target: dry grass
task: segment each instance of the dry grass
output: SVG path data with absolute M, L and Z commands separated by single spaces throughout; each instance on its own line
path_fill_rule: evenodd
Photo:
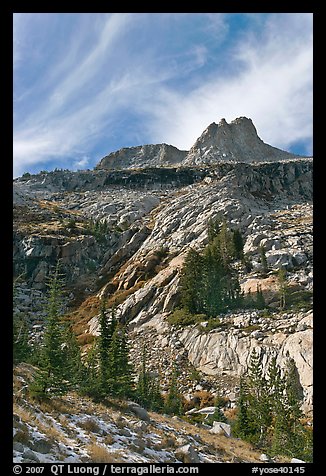
M 94 419 L 90 418 L 79 423 L 79 426 L 85 430 L 92 433 L 98 433 L 100 430 L 100 428 L 98 424 Z
M 141 288 L 145 283 L 145 281 L 139 281 L 139 282 L 127 290 L 121 290 L 117 291 L 109 298 L 107 302 L 107 306 L 110 307 L 116 306 L 122 303 L 132 294 Z
M 76 335 L 83 334 L 90 319 L 95 316 L 100 312 L 100 299 L 96 296 L 90 296 L 75 310 L 68 316 L 77 324 L 74 324 L 73 329 Z
M 30 436 L 28 430 L 26 426 L 25 426 L 23 427 L 22 427 L 16 432 L 14 438 L 13 436 L 13 441 L 16 442 L 23 443 L 21 444 L 27 445 L 27 444 L 30 440 Z
M 213 449 L 213 451 L 219 454 L 224 455 L 226 460 L 230 460 L 231 457 L 251 462 L 259 462 L 259 459 L 261 452 L 255 450 L 249 443 L 233 438 L 229 438 L 225 436 L 212 434 L 206 429 L 193 425 L 184 421 L 173 420 L 173 424 L 170 419 L 158 414 L 150 412 L 150 417 L 157 422 L 163 423 L 173 427 L 177 432 L 193 436 L 198 435 L 201 439 L 203 443 Z
M 103 442 L 104 442 L 106 446 L 112 446 L 110 445 L 114 444 L 115 440 L 113 436 L 109 434 L 108 434 L 103 438 Z
M 64 414 L 71 414 L 75 413 L 74 405 L 71 404 L 71 403 L 64 399 L 56 398 L 52 398 L 52 399 L 41 401 L 38 403 L 39 409 L 45 413 Z
M 80 346 L 83 346 L 91 344 L 94 342 L 95 336 L 91 334 L 82 334 L 77 337 L 77 340 Z
M 114 452 L 110 452 L 103 446 L 93 443 L 86 447 L 86 450 L 90 457 L 92 463 L 114 463 L 125 462 L 124 455 L 123 451 L 119 450 Z
M 15 403 L 13 405 L 13 414 L 19 416 L 23 423 L 24 422 L 30 422 L 35 416 L 28 410 L 22 406 L 19 405 Z

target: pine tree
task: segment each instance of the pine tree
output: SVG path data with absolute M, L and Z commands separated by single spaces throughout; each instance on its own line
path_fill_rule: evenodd
M 267 430 L 270 425 L 271 421 L 270 404 L 266 379 L 263 374 L 262 365 L 262 354 L 258 354 L 254 348 L 251 355 L 248 370 L 249 404 L 250 408 L 250 412 L 249 416 L 253 430 L 254 435 L 252 441 L 262 446 L 266 440 L 267 434 Z
M 215 239 L 211 244 L 207 246 L 204 252 L 202 270 L 203 274 L 201 290 L 202 300 L 202 308 L 197 310 L 204 313 L 211 317 L 214 317 L 225 310 L 225 288 L 222 281 L 225 277 L 225 269 L 223 265 L 217 241 Z
M 243 258 L 243 254 L 244 242 L 243 237 L 240 230 L 239 229 L 235 229 L 233 232 L 233 237 L 232 235 L 233 241 L 233 245 L 235 258 L 237 259 L 241 259 Z
M 202 312 L 203 307 L 202 290 L 203 275 L 202 274 L 203 260 L 200 254 L 196 250 L 190 249 L 186 257 L 180 281 L 181 299 L 182 306 L 194 314 Z
M 252 427 L 250 413 L 249 400 L 249 390 L 247 384 L 247 379 L 242 376 L 240 383 L 240 387 L 239 396 L 237 404 L 237 416 L 234 424 L 233 431 L 234 435 L 241 438 L 250 440 L 255 433 L 255 428 Z
M 64 343 L 62 351 L 63 349 L 65 363 L 64 370 L 66 379 L 70 382 L 71 388 L 78 389 L 82 381 L 84 373 L 83 365 L 81 357 L 80 347 L 78 343 L 71 324 L 67 322 L 63 335 L 63 339 Z
M 96 340 L 88 352 L 87 357 L 84 364 L 82 368 L 82 378 L 80 386 L 79 391 L 81 395 L 86 395 L 92 397 L 94 400 L 99 401 L 103 399 L 103 390 L 101 385 L 101 381 L 99 377 L 99 354 L 98 343 Z
M 141 369 L 139 374 L 136 392 L 138 397 L 138 399 L 143 406 L 147 406 L 148 405 L 150 385 L 150 380 L 149 375 L 146 369 L 146 348 L 144 343 L 142 351 L 142 356 Z
M 266 304 L 264 296 L 260 285 L 257 284 L 256 297 L 256 308 L 258 309 L 262 309 L 266 308 Z
M 233 236 L 229 230 L 227 224 L 226 220 L 224 218 L 221 225 L 220 230 L 216 238 L 219 248 L 221 258 L 223 265 L 227 268 L 235 256 L 235 252 L 234 245 Z
M 22 319 L 18 319 L 14 314 L 13 325 L 13 363 L 17 364 L 21 362 L 29 362 L 32 353 L 32 349 L 29 343 L 29 335 L 28 328 L 26 322 Z
M 278 272 L 278 278 L 279 296 L 280 302 L 279 306 L 280 310 L 284 310 L 286 306 L 287 302 L 288 287 L 287 282 L 287 273 L 285 269 L 286 268 L 280 268 Z
M 129 361 L 129 352 L 127 339 L 125 326 L 121 325 L 117 325 L 113 333 L 112 339 L 109 351 L 109 364 L 110 368 L 109 381 L 110 392 L 114 395 L 125 396 L 131 396 L 133 389 L 133 369 Z
M 58 262 L 54 272 L 50 277 L 48 285 L 49 289 L 46 308 L 47 309 L 46 324 L 43 341 L 41 357 L 41 361 L 39 364 L 39 369 L 34 380 L 31 384 L 30 389 L 32 395 L 39 398 L 65 393 L 68 387 L 68 383 L 66 377 L 66 364 L 64 350 L 64 327 L 61 314 L 62 308 L 63 281 L 59 273 L 59 264 Z
M 137 387 L 136 392 L 139 403 L 145 407 L 151 410 L 157 411 L 161 409 L 163 405 L 163 401 L 162 396 L 160 391 L 160 387 L 158 379 L 151 375 L 147 370 L 146 358 L 147 360 L 145 344 L 142 351 L 142 360 L 141 369 L 139 375 Z
M 112 336 L 113 335 L 112 328 L 112 323 L 110 327 L 106 313 L 106 307 L 105 302 L 106 301 L 102 300 L 100 312 L 99 322 L 100 334 L 98 338 L 99 365 L 99 379 L 103 394 L 104 396 L 108 391 L 108 384 L 110 369 L 109 358 L 109 354 Z
M 269 268 L 268 270 L 268 265 L 267 261 L 266 252 L 264 246 L 261 245 L 259 248 L 260 258 L 261 267 L 262 271 L 262 275 L 265 276 L 267 275 Z
M 168 414 L 179 415 L 183 414 L 183 407 L 182 398 L 178 390 L 177 385 L 177 379 L 178 375 L 175 365 L 172 371 L 169 390 L 165 400 L 164 407 L 164 412 Z
M 219 235 L 221 227 L 221 220 L 218 216 L 218 218 L 212 219 L 209 220 L 207 224 L 207 232 L 208 242 L 210 243 Z
M 23 275 L 20 275 L 14 279 L 13 286 L 13 302 L 14 306 L 13 321 L 13 365 L 17 364 L 21 362 L 29 362 L 31 357 L 32 352 L 32 348 L 29 342 L 29 331 L 28 326 L 24 317 L 18 317 L 15 306 L 17 297 L 17 285 L 21 280 Z

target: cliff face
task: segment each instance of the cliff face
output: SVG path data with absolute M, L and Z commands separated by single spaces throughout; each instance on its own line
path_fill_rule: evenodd
M 182 373 L 180 384 L 184 395 L 192 395 L 196 386 L 186 378 L 191 367 L 201 371 L 201 380 L 196 383 L 216 394 L 230 396 L 231 403 L 236 401 L 239 378 L 246 370 L 250 353 L 254 347 L 263 353 L 264 369 L 273 355 L 277 355 L 279 364 L 284 367 L 287 353 L 295 360 L 305 400 L 305 410 L 310 411 L 312 406 L 312 316 L 310 299 L 312 288 L 312 159 L 301 159 L 262 143 L 250 119 L 240 118 L 230 124 L 222 123 L 209 126 L 187 155 L 169 147 L 153 146 L 125 149 L 105 158 L 94 171 L 73 172 L 59 171 L 17 179 L 14 183 L 14 267 L 16 275 L 24 274 L 24 281 L 17 284 L 16 311 L 27 316 L 34 334 L 42 331 L 42 308 L 39 304 L 45 289 L 45 281 L 51 267 L 60 257 L 70 295 L 67 304 L 81 342 L 98 333 L 98 300 L 103 296 L 109 304 L 117 303 L 117 316 L 128 324 L 135 363 L 139 365 L 142 345 L 145 341 L 150 352 L 152 371 L 160 367 L 164 381 L 170 373 L 172 362 L 177 362 Z M 209 331 L 205 329 L 205 323 L 179 328 L 170 326 L 167 318 L 179 304 L 179 280 L 185 256 L 190 248 L 202 249 L 207 243 L 207 221 L 218 216 L 224 217 L 231 227 L 241 229 L 245 242 L 244 250 L 253 265 L 251 271 L 240 270 L 240 282 L 244 293 L 254 292 L 260 285 L 271 312 L 240 310 L 220 316 L 222 326 Z M 305 299 L 304 303 L 283 311 L 278 308 L 279 292 L 275 273 L 283 266 L 288 270 L 288 285 L 294 295 Z M 260 246 L 264 247 L 270 272 L 266 277 L 261 275 Z M 91 220 L 104 220 L 107 224 L 105 232 L 100 236 L 91 227 Z M 140 164 L 151 163 L 151 167 L 134 170 L 136 156 Z M 165 161 L 174 167 L 161 167 Z M 113 168 L 118 169 L 123 164 L 125 170 L 107 170 Z
M 154 145 L 145 145 L 127 148 L 123 148 L 116 152 L 114 152 L 103 158 L 96 167 L 96 169 L 103 169 L 108 170 L 112 169 L 116 170 L 123 169 L 127 169 L 142 168 L 154 166 L 161 167 L 172 166 L 181 163 L 188 152 L 180 150 L 173 146 L 165 144 L 156 144 Z
M 180 150 L 170 145 L 164 144 L 146 145 L 121 149 L 104 157 L 95 168 L 99 170 L 121 170 L 154 167 L 167 167 L 176 166 L 215 165 L 221 162 L 242 162 L 246 163 L 290 160 L 296 158 L 294 154 L 273 147 L 263 142 L 258 135 L 255 127 L 251 120 L 245 117 L 240 117 L 228 124 L 224 118 L 217 124 L 213 121 L 196 141 L 189 151 Z

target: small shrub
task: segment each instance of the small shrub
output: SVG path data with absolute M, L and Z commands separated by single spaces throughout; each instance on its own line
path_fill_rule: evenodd
M 18 430 L 13 438 L 13 441 L 21 443 L 25 445 L 30 441 L 30 438 L 28 430 L 26 427 L 22 427 L 22 428 Z
M 93 335 L 89 334 L 82 334 L 77 337 L 78 344 L 81 346 L 82 346 L 93 343 L 95 338 Z
M 249 333 L 254 331 L 256 330 L 260 330 L 260 326 L 255 324 L 256 325 L 251 325 L 244 328 L 242 330 Z
M 104 437 L 103 442 L 108 446 L 110 446 L 115 443 L 115 440 L 112 435 L 108 434 Z
M 90 418 L 88 418 L 80 423 L 80 427 L 89 432 L 94 433 L 98 433 L 100 430 L 100 428 L 98 424 L 94 419 Z
M 204 328 L 206 332 L 210 331 L 211 330 L 219 328 L 224 325 L 220 320 L 220 319 L 216 317 L 217 318 L 211 318 L 209 319 L 207 324 L 205 328 Z
M 183 308 L 184 309 L 178 309 L 173 312 L 169 317 L 168 315 L 168 321 L 170 325 L 173 325 L 183 327 L 189 325 L 195 324 L 204 321 L 207 317 L 203 314 L 191 314 L 190 312 Z
M 190 373 L 189 376 L 189 378 L 190 380 L 195 382 L 200 380 L 201 379 L 201 375 L 199 371 L 197 369 L 193 368 Z
M 199 400 L 199 408 L 203 408 L 208 406 L 212 406 L 214 403 L 214 399 L 213 395 L 209 392 L 205 390 L 201 390 L 194 393 L 194 398 Z
M 161 246 L 157 251 L 156 249 L 156 254 L 160 260 L 163 260 L 167 256 L 169 252 L 169 248 L 167 247 Z
M 95 444 L 91 444 L 86 447 L 86 450 L 89 455 L 91 459 L 92 463 L 108 463 L 115 462 L 114 459 L 113 455 L 110 455 L 110 454 L 104 446 L 102 446 Z

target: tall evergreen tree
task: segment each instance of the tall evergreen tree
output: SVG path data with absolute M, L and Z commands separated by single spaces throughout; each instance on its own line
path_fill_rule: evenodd
M 269 270 L 267 261 L 266 252 L 264 246 L 260 245 L 262 246 L 259 246 L 260 260 L 262 272 L 262 275 L 265 276 L 267 275 L 268 271 Z
M 29 362 L 32 353 L 32 349 L 29 343 L 29 334 L 28 327 L 25 320 L 21 319 L 14 315 L 13 322 L 13 363 L 17 364 L 21 362 Z
M 221 259 L 223 264 L 227 268 L 232 260 L 234 259 L 235 255 L 233 236 L 228 228 L 226 220 L 224 218 L 221 225 L 220 230 L 216 238 L 219 247 Z
M 176 368 L 174 364 L 172 371 L 169 389 L 168 393 L 165 400 L 164 407 L 164 412 L 168 414 L 181 415 L 183 412 L 183 407 L 182 398 L 178 390 L 177 381 L 178 373 Z
M 64 343 L 62 347 L 64 358 L 65 363 L 64 368 L 64 373 L 67 380 L 69 381 L 72 388 L 78 389 L 82 381 L 84 373 L 83 365 L 81 357 L 80 347 L 77 340 L 76 336 L 70 323 L 67 323 L 64 330 L 63 335 L 63 339 Z
M 278 272 L 278 278 L 279 296 L 280 302 L 279 306 L 280 310 L 281 310 L 285 309 L 287 302 L 288 287 L 287 282 L 287 273 L 285 268 L 280 268 Z
M 203 306 L 202 292 L 203 272 L 202 268 L 203 266 L 203 260 L 201 254 L 195 250 L 190 249 L 186 257 L 180 281 L 181 293 L 181 302 L 184 308 L 188 309 L 192 314 L 202 312 Z
M 49 289 L 47 304 L 46 326 L 44 334 L 41 359 L 36 377 L 30 387 L 32 395 L 41 398 L 48 396 L 65 393 L 68 387 L 65 369 L 66 369 L 66 363 L 64 350 L 64 326 L 62 320 L 62 296 L 63 282 L 59 272 L 59 263 L 58 263 L 53 274 L 50 277 L 48 285 Z
M 109 324 L 106 312 L 106 307 L 105 302 L 106 301 L 102 300 L 100 312 L 99 323 L 100 333 L 98 339 L 99 365 L 99 379 L 101 388 L 104 395 L 108 392 L 108 383 L 110 371 L 109 353 L 110 349 L 111 341 L 113 333 L 112 325 Z
M 110 371 L 109 382 L 110 390 L 113 395 L 125 396 L 129 396 L 132 394 L 133 386 L 133 369 L 129 359 L 129 351 L 125 326 L 121 324 L 116 326 L 113 334 L 109 352 Z
M 250 390 L 249 399 L 250 409 L 250 415 L 253 427 L 256 429 L 253 441 L 261 445 L 265 442 L 266 434 L 268 428 L 271 422 L 270 406 L 268 390 L 266 379 L 263 374 L 262 361 L 262 353 L 258 354 L 255 349 L 251 353 L 248 371 L 248 383 Z
M 260 285 L 257 284 L 256 297 L 256 308 L 259 309 L 264 309 L 266 306 L 266 304 L 264 296 Z
M 160 387 L 158 379 L 151 375 L 147 370 L 147 361 L 146 348 L 144 344 L 142 352 L 142 361 L 140 370 L 136 392 L 139 403 L 148 409 L 157 411 L 161 409 L 163 405 L 163 401 L 162 396 L 160 391 Z
M 221 225 L 222 223 L 220 218 L 218 217 L 214 219 L 210 219 L 207 224 L 207 232 L 208 242 L 211 243 L 219 234 L 221 229 Z
M 240 259 L 244 258 L 243 257 L 244 242 L 243 237 L 240 230 L 237 227 L 233 232 L 232 239 L 233 237 L 233 246 L 235 258 Z

